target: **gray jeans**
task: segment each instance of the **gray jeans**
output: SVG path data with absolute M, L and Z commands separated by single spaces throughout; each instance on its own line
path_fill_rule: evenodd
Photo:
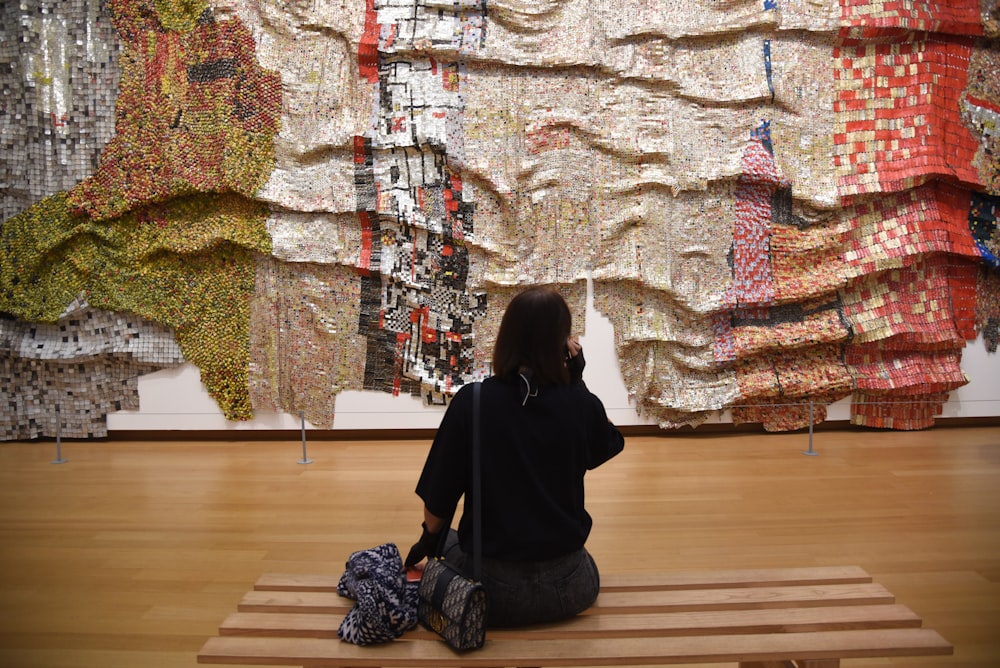
M 564 619 L 574 616 L 590 607 L 596 600 L 600 585 L 599 573 L 595 562 L 585 548 L 561 557 L 537 562 L 515 562 L 483 558 L 483 583 L 487 593 L 488 627 L 504 627 L 521 626 Z M 445 559 L 470 574 L 472 570 L 472 556 L 464 553 L 458 543 L 457 534 L 452 530 L 445 543 Z

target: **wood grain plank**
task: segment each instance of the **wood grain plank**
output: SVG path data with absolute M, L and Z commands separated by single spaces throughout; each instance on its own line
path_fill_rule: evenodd
M 627 613 L 651 613 L 658 612 L 819 606 L 841 604 L 886 604 L 894 602 L 894 596 L 879 583 L 860 583 L 862 584 L 732 588 L 726 589 L 638 591 L 600 593 L 595 604 L 581 615 Z M 352 601 L 335 593 L 311 591 L 264 591 L 252 590 L 244 595 L 237 608 L 244 612 L 273 612 L 330 613 L 344 612 L 351 607 Z
M 519 640 L 488 640 L 487 650 L 457 654 L 441 642 L 400 641 L 368 647 L 349 645 L 338 640 L 309 638 L 267 638 L 211 637 L 199 653 L 200 663 L 242 663 L 250 665 L 347 666 L 359 667 L 392 665 L 448 667 L 452 666 L 501 668 L 512 666 L 590 666 L 649 665 L 781 660 L 790 657 L 813 660 L 881 656 L 947 655 L 953 652 L 952 646 L 933 630 L 920 628 L 756 635 L 692 636 L 675 638 L 577 639 L 540 640 L 529 643 Z
M 811 567 L 768 569 L 750 569 L 664 573 L 658 572 L 638 574 L 614 573 L 602 574 L 601 590 L 607 592 L 637 590 L 675 590 L 737 587 L 853 583 L 867 583 L 872 581 L 872 577 L 857 565 L 841 566 Z M 260 576 L 254 585 L 254 589 L 261 591 L 302 591 L 335 592 L 341 576 L 326 574 L 265 573 Z
M 875 628 L 916 628 L 922 626 L 918 616 L 903 605 L 866 605 L 805 608 L 793 611 L 776 609 L 621 615 L 594 615 L 576 618 L 570 621 L 515 629 L 491 629 L 488 634 L 489 639 L 540 639 L 607 637 L 660 637 L 683 635 L 797 632 Z M 218 632 L 223 635 L 335 638 L 343 615 L 280 613 L 232 613 L 222 623 Z M 409 638 L 436 638 L 419 626 L 406 633 Z

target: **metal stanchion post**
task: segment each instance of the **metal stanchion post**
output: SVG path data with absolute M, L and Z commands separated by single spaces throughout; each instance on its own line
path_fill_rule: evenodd
M 61 414 L 59 405 L 57 404 L 55 408 L 56 420 L 56 459 L 51 462 L 53 464 L 60 464 L 65 463 L 68 461 L 62 457 L 61 448 Z
M 302 447 L 302 458 L 297 462 L 300 464 L 308 464 L 312 463 L 312 460 L 308 458 L 307 453 L 306 432 L 304 412 L 300 412 L 301 433 Z
M 809 407 L 809 436 L 808 449 L 802 453 L 809 456 L 818 456 L 819 453 L 814 451 L 813 446 L 814 424 L 814 404 L 812 400 L 810 400 Z

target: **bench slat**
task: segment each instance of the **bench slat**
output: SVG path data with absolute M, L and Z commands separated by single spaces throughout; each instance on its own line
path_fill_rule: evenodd
M 703 589 L 741 587 L 762 587 L 819 584 L 844 584 L 872 582 L 873 578 L 862 568 L 856 566 L 832 567 L 787 568 L 779 569 L 754 569 L 696 572 L 682 572 L 658 574 L 601 574 L 601 591 L 620 591 L 641 590 L 645 591 Z
M 254 585 L 254 590 L 261 591 L 300 591 L 335 592 L 340 576 L 335 575 L 266 573 L 260 576 Z
M 594 605 L 581 614 L 586 615 L 625 612 L 629 613 L 785 607 L 797 607 L 831 605 L 887 604 L 895 602 L 892 594 L 880 584 L 874 583 L 840 585 L 820 585 L 691 590 L 676 591 L 672 590 L 600 593 Z
M 753 569 L 699 572 L 686 572 L 655 574 L 602 574 L 602 591 L 693 589 L 818 584 L 853 583 L 866 583 L 872 581 L 872 577 L 860 567 L 853 566 L 771 569 Z M 260 591 L 302 591 L 335 592 L 340 576 L 330 575 L 313 575 L 278 573 L 270 573 L 260 576 L 253 588 Z
M 353 607 L 354 603 L 351 599 L 329 592 L 299 591 L 288 592 L 278 591 L 263 591 L 252 590 L 244 594 L 236 609 L 241 612 L 277 612 L 331 614 L 345 614 Z
M 581 614 L 590 615 L 618 614 L 624 612 L 637 613 L 782 607 L 822 606 L 843 604 L 860 605 L 889 604 L 894 602 L 894 596 L 878 583 L 860 584 L 737 588 L 676 591 L 672 590 L 623 592 L 601 592 L 594 606 Z M 253 590 L 244 595 L 238 606 L 240 612 L 293 612 L 327 614 L 345 614 L 353 604 L 350 600 L 335 593 L 310 591 L 261 591 Z
M 404 639 L 373 647 L 360 647 L 330 639 L 304 638 L 253 638 L 222 636 L 210 638 L 197 656 L 200 663 L 221 664 L 324 666 L 347 666 L 358 667 L 396 665 L 436 667 L 463 666 L 467 668 L 538 665 L 549 666 L 601 666 L 784 660 L 790 657 L 806 660 L 951 654 L 952 646 L 933 630 L 920 628 L 797 633 L 610 639 L 540 639 L 528 643 L 521 640 L 488 640 L 484 651 L 457 654 L 441 642 L 408 641 Z
M 776 609 L 623 615 L 596 615 L 574 619 L 571 623 L 558 623 L 515 629 L 490 629 L 489 639 L 513 639 L 532 640 L 541 638 L 654 637 L 685 635 L 798 632 L 876 628 L 919 628 L 922 620 L 903 605 L 875 605 L 802 608 L 792 616 L 785 610 Z M 236 636 L 336 638 L 343 615 L 275 613 L 235 613 L 228 616 L 220 627 L 220 634 Z M 405 635 L 414 638 L 437 638 L 419 626 Z

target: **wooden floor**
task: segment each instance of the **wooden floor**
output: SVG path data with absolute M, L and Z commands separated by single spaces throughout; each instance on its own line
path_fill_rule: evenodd
M 194 668 L 196 652 L 262 572 L 340 573 L 349 552 L 391 540 L 405 550 L 419 534 L 420 505 L 412 491 L 428 444 L 426 440 L 309 443 L 310 464 L 300 464 L 302 445 L 295 437 L 285 442 L 63 442 L 63 464 L 55 464 L 55 443 L 0 443 L 0 666 L 15 668 Z M 820 431 L 813 438 L 814 457 L 802 454 L 809 446 L 807 434 L 718 434 L 627 438 L 625 453 L 588 477 L 588 501 L 596 523 L 589 545 L 604 573 L 859 564 L 956 646 L 953 658 L 845 661 L 848 667 L 993 668 L 1000 666 L 1000 427 L 938 428 L 922 432 Z

